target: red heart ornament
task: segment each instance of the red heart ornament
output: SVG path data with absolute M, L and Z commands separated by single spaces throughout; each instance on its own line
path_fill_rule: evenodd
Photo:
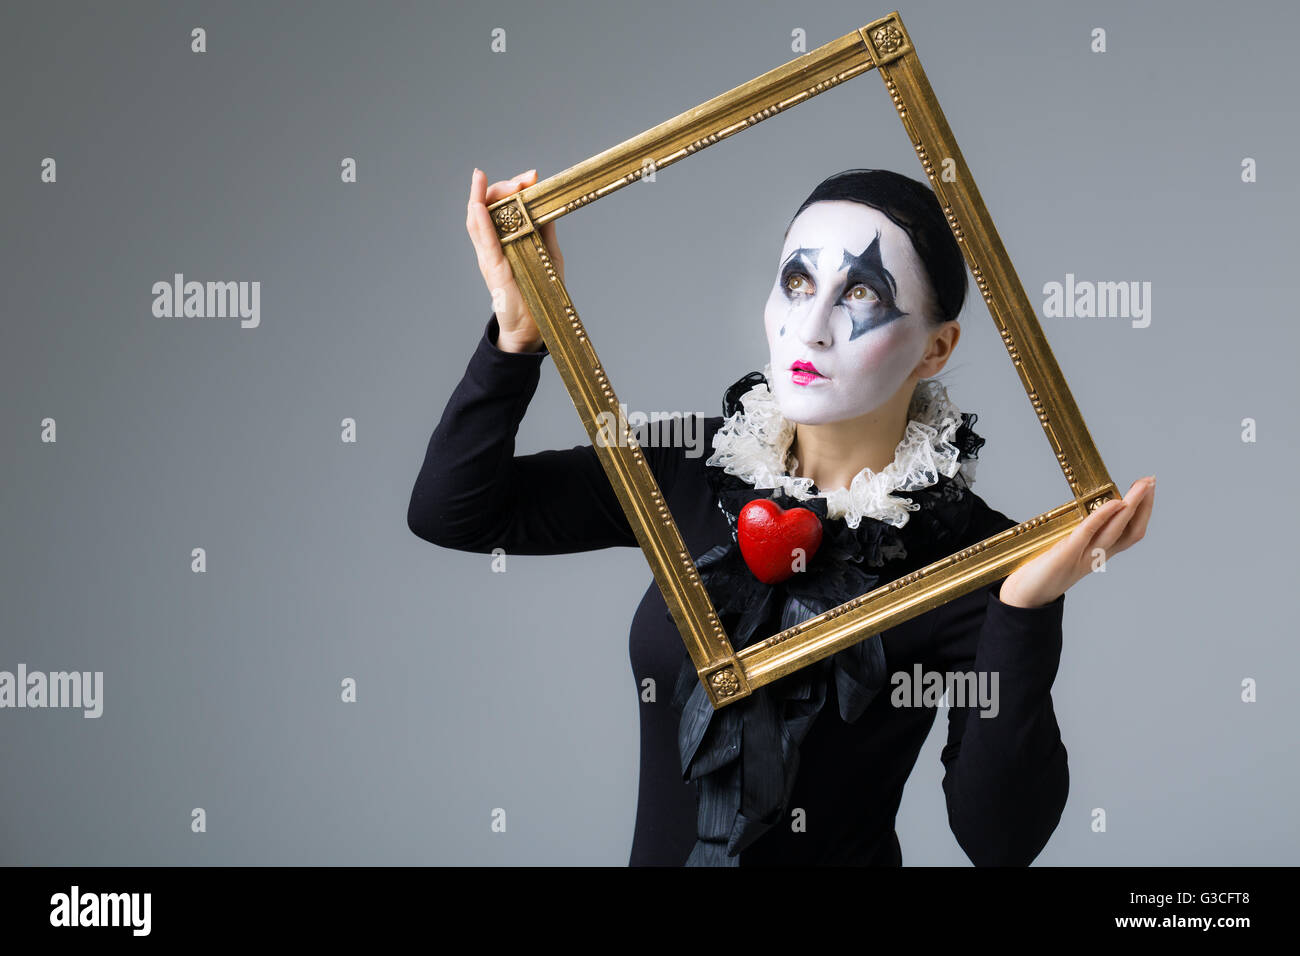
M 820 546 L 823 533 L 822 524 L 817 514 L 807 508 L 797 507 L 785 511 L 771 499 L 757 499 L 745 505 L 739 514 L 737 528 L 740 551 L 751 572 L 763 583 L 774 585 L 795 575 L 796 549 L 802 549 L 804 568 Z

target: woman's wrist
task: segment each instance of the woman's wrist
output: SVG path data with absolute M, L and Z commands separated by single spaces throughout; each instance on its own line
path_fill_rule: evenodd
M 1014 585 L 1009 585 L 1005 578 L 996 593 L 999 601 L 1007 606 L 1025 609 L 1033 609 L 1042 607 L 1054 602 L 1051 600 L 1043 600 L 1041 595 L 1024 595 L 1017 592 Z
M 506 331 L 501 327 L 499 318 L 495 311 L 490 318 L 486 332 L 487 340 L 498 351 L 510 353 L 535 353 L 541 351 L 545 348 L 545 341 L 539 335 L 532 339 Z
M 537 352 L 543 349 L 545 345 L 543 338 L 530 339 L 512 336 L 502 331 L 497 335 L 496 347 L 502 351 L 516 353 L 530 353 Z
M 517 341 L 507 336 L 497 336 L 497 347 L 504 352 L 539 352 L 547 343 L 540 338 L 531 342 L 524 339 Z

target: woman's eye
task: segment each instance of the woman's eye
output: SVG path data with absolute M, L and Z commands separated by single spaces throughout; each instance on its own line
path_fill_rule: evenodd
M 788 291 L 809 295 L 813 294 L 811 281 L 803 273 L 792 273 L 786 280 L 785 286 Z M 865 301 L 870 302 L 879 301 L 879 297 L 870 287 L 860 283 L 853 287 L 846 293 L 846 297 L 858 301 Z
M 793 273 L 787 278 L 786 285 L 787 290 L 797 292 L 806 292 L 809 284 L 805 276 L 799 273 Z

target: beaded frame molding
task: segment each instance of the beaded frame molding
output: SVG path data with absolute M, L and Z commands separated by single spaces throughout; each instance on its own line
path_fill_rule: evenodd
M 1109 476 L 925 74 L 897 10 L 488 207 L 522 297 L 532 314 L 661 590 L 699 676 L 716 709 L 735 702 L 762 686 L 1008 574 L 1069 534 L 1092 511 L 1119 493 Z M 880 75 L 963 253 L 1074 497 L 1071 501 L 736 652 L 730 642 L 597 354 L 537 229 L 648 175 L 873 69 Z M 622 442 L 612 442 L 602 420 L 616 422 Z

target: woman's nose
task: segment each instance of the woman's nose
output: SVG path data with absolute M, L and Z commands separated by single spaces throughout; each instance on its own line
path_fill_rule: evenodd
M 833 304 L 816 299 L 809 303 L 804 313 L 798 320 L 796 333 L 801 342 L 809 346 L 828 347 L 831 343 L 831 309 Z

